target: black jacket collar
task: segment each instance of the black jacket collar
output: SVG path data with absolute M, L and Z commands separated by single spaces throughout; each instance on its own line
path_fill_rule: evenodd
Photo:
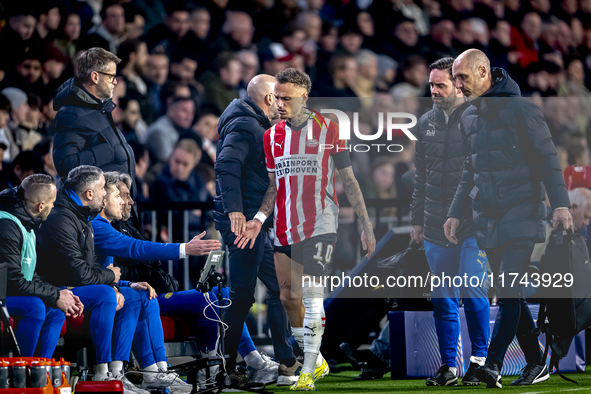
M 42 224 L 41 220 L 32 216 L 30 212 L 27 210 L 25 205 L 24 190 L 20 186 L 5 190 L 0 193 L 0 211 L 4 211 L 9 213 L 16 217 L 21 222 L 23 226 L 29 230 L 37 228 Z
M 57 207 L 62 207 L 71 211 L 75 214 L 78 219 L 89 222 L 95 218 L 100 212 L 92 211 L 90 207 L 86 206 L 81 206 L 74 202 L 65 192 L 63 187 L 57 198 L 55 205 Z

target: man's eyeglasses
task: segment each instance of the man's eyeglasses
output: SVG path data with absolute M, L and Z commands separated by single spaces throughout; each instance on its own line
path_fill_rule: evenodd
M 109 82 L 113 82 L 113 81 L 116 76 L 116 74 L 111 74 L 99 71 L 94 70 L 97 72 L 97 73 L 108 76 L 109 78 L 110 76 L 110 78 Z

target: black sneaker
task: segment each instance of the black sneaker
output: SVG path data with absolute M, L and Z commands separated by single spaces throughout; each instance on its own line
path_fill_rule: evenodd
M 494 362 L 487 362 L 484 366 L 480 366 L 476 371 L 476 378 L 482 382 L 486 383 L 488 388 L 502 388 L 502 378 L 500 373 L 499 366 Z
M 457 386 L 457 376 L 451 371 L 447 365 L 442 365 L 436 374 L 435 377 L 431 377 L 426 379 L 426 386 Z
M 352 349 L 348 343 L 342 343 L 339 347 L 347 356 L 350 360 L 353 366 L 358 368 L 371 369 L 386 369 L 390 366 L 384 362 L 379 358 L 369 349 L 359 350 Z
M 473 386 L 481 384 L 481 382 L 476 376 L 476 371 L 480 366 L 479 364 L 472 362 L 471 362 L 467 371 L 462 379 L 462 384 L 465 385 L 469 386 Z
M 247 373 L 236 370 L 229 375 L 230 381 L 230 387 L 234 389 L 260 390 L 264 390 L 266 384 L 262 383 L 252 382 L 247 376 Z
M 548 380 L 550 377 L 548 369 L 546 364 L 541 365 L 535 364 L 527 364 L 522 370 L 520 377 L 512 382 L 510 386 L 520 386 L 531 385 L 539 383 Z

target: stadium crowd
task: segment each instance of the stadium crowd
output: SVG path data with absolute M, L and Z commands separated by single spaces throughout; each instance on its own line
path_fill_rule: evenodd
M 37 232 L 40 277 L 23 272 L 29 294 L 43 294 L 47 309 L 43 328 L 39 324 L 41 351 L 56 347 L 47 331 L 61 326 L 54 307 L 73 317 L 85 309 L 94 312 L 91 325 L 113 334 L 113 350 L 110 336 L 92 337 L 98 352 L 94 373 L 97 379 L 123 378 L 122 367 L 132 349 L 144 371 L 155 373 L 143 386 L 156 382 L 191 392 L 185 383 L 166 373 L 166 359 L 155 310 L 163 314 L 190 313 L 201 317 L 210 299 L 196 292 L 162 296 L 179 285 L 152 289 L 142 275 L 112 266 L 113 259 L 174 260 L 203 255 L 221 245 L 216 241 L 205 241 L 202 234 L 187 243 L 147 244 L 139 230 L 124 221 L 134 217 L 134 202 L 212 202 L 216 196 L 216 162 L 218 158 L 218 124 L 235 99 L 254 98 L 246 91 L 257 74 L 275 75 L 290 68 L 306 73 L 311 79 L 310 97 L 346 98 L 359 113 L 360 128 L 367 134 L 377 127 L 378 113 L 412 111 L 419 117 L 431 104 L 429 83 L 430 65 L 443 57 L 455 57 L 471 48 L 486 53 L 492 67 L 502 67 L 545 116 L 562 168 L 591 165 L 590 145 L 591 61 L 591 0 L 506 0 L 372 0 L 158 0 L 104 1 L 44 0 L 1 3 L 5 24 L 0 30 L 0 47 L 9 55 L 0 58 L 0 186 L 2 207 L 18 205 L 15 200 L 25 201 L 15 214 L 29 231 L 47 221 Z M 403 174 L 414 169 L 414 143 L 402 137 L 395 140 L 404 147 L 402 154 L 352 153 L 351 164 L 365 198 L 404 198 L 410 202 L 413 189 L 404 186 Z M 246 334 L 233 344 L 253 366 L 252 380 L 263 383 L 280 366 L 255 350 Z M 208 212 L 192 211 L 192 230 L 205 230 L 197 224 L 203 214 L 207 223 L 214 222 Z M 56 245 L 66 237 L 72 240 L 51 266 L 46 260 L 55 257 Z M 195 310 L 174 310 L 179 297 L 189 299 Z M 216 340 L 210 336 L 201 351 L 210 352 Z M 233 375 L 237 388 L 253 381 Z M 578 212 L 578 230 L 590 220 Z M 341 249 L 335 260 L 354 255 Z M 128 392 L 144 392 L 127 381 Z M 387 208 L 385 216 L 396 216 L 397 208 Z M 352 210 L 342 210 L 341 218 L 352 218 Z M 345 186 L 340 184 L 335 193 L 348 195 Z M 320 354 L 316 370 L 327 364 Z M 54 275 L 58 264 L 67 275 Z M 581 206 L 587 206 L 586 196 L 579 196 Z M 377 239 L 383 230 L 375 222 Z M 63 286 L 77 286 L 73 291 L 59 289 Z M 31 243 L 26 235 L 19 243 Z M 275 290 L 275 306 L 280 309 Z

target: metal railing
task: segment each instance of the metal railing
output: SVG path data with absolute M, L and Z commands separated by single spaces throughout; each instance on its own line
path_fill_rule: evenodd
M 178 212 L 182 213 L 182 242 L 189 242 L 189 215 L 192 210 L 201 210 L 200 229 L 206 229 L 207 223 L 206 212 L 214 209 L 213 203 L 193 202 L 168 203 L 144 202 L 137 205 L 141 228 L 148 222 L 151 224 L 151 239 L 154 243 L 159 240 L 160 227 L 164 224 L 159 222 L 165 221 L 167 229 L 167 238 L 170 243 L 173 239 L 174 213 Z M 409 206 L 410 200 L 401 198 L 387 199 L 365 199 L 366 207 L 375 209 L 375 224 L 387 223 L 388 228 L 402 226 L 409 223 L 409 217 L 403 215 L 404 208 Z M 355 214 L 353 221 L 347 220 L 338 220 L 341 225 L 353 224 L 356 242 L 354 247 L 357 264 L 361 261 L 361 254 L 360 235 L 358 231 L 358 218 Z M 260 341 L 267 339 L 267 335 L 263 332 L 264 318 L 263 310 L 259 307 L 255 317 L 257 322 L 256 331 L 250 335 Z M 182 290 L 191 290 L 189 260 L 184 258 L 183 267 Z M 260 304 L 264 302 L 266 290 L 261 282 L 257 280 L 257 286 L 255 292 L 255 302 Z M 382 210 L 394 207 L 398 208 L 396 217 L 383 217 Z M 349 201 L 345 198 L 338 202 L 341 208 L 351 207 Z M 173 276 L 173 260 L 168 260 L 168 272 Z M 228 262 L 227 255 L 223 266 L 224 272 L 228 272 Z

